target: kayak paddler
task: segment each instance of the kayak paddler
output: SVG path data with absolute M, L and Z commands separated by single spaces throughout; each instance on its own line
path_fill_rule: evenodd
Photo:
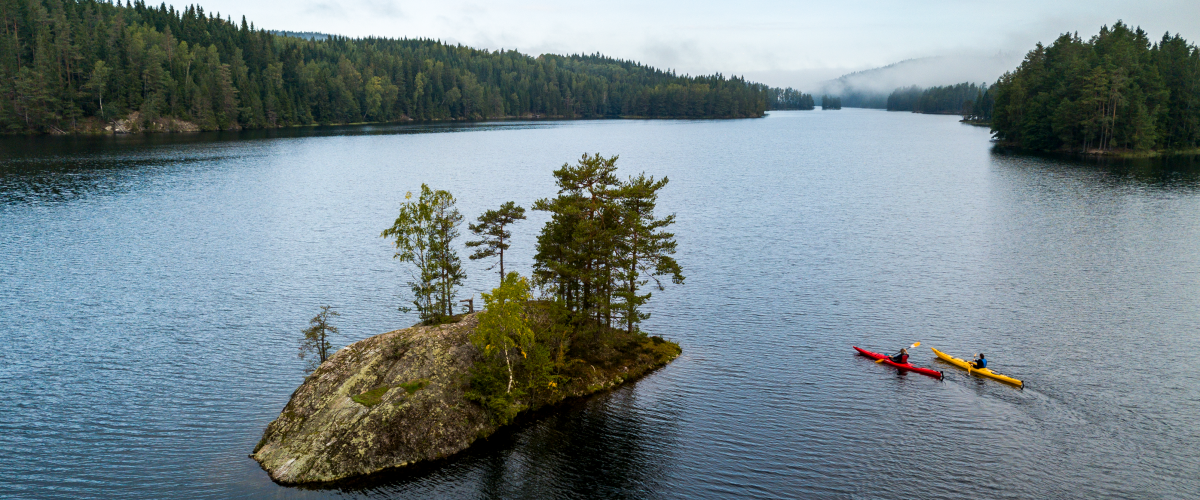
M 979 353 L 976 358 L 971 364 L 976 369 L 982 369 L 987 367 L 987 361 L 983 353 Z
M 902 348 L 898 354 L 894 356 L 890 356 L 890 360 L 898 364 L 906 364 L 909 356 L 907 352 L 907 348 Z

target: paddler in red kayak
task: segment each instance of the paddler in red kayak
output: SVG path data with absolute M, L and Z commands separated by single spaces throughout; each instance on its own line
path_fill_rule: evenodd
M 909 356 L 907 352 L 907 348 L 902 348 L 898 354 L 894 356 L 889 357 L 892 361 L 898 364 L 906 364 Z

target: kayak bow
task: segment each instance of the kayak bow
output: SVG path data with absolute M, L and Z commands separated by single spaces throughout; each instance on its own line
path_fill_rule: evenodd
M 953 357 L 934 348 L 932 349 L 939 359 L 959 367 L 967 370 L 971 374 L 987 377 L 1023 388 L 1023 381 L 993 372 L 986 368 L 979 369 L 975 368 L 968 362 L 958 358 Z
M 891 360 L 889 356 L 869 351 L 853 346 L 854 349 L 864 356 L 874 359 L 879 360 L 898 369 L 912 371 L 940 379 L 942 378 L 942 372 L 936 370 L 914 366 L 910 363 L 900 364 Z

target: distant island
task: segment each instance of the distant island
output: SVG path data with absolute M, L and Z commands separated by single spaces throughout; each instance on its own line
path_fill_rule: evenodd
M 0 9 L 0 128 L 3 133 L 93 133 L 259 129 L 306 125 L 441 120 L 481 120 L 511 118 L 742 118 L 763 116 L 767 109 L 811 109 L 798 91 L 774 89 L 730 75 L 687 76 L 597 54 L 528 56 L 511 50 L 488 51 L 426 39 L 350 38 L 320 33 L 272 32 L 205 12 L 202 7 L 149 6 L 143 1 L 130 2 L 29 0 L 27 7 Z

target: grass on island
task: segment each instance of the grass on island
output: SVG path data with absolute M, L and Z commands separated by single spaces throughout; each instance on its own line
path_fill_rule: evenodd
M 412 381 L 401 383 L 395 386 L 383 385 L 357 395 L 350 396 L 352 400 L 366 407 L 372 407 L 381 403 L 384 395 L 390 390 L 396 388 L 400 388 L 404 390 L 407 395 L 411 395 L 429 385 L 430 379 L 417 379 Z
M 382 398 L 391 387 L 383 385 L 357 395 L 351 396 L 352 400 L 366 407 L 372 407 L 378 404 L 382 401 Z
M 424 388 L 431 382 L 427 379 L 418 379 L 405 383 L 401 383 L 396 387 L 402 388 L 410 395 L 415 393 L 415 392 Z

